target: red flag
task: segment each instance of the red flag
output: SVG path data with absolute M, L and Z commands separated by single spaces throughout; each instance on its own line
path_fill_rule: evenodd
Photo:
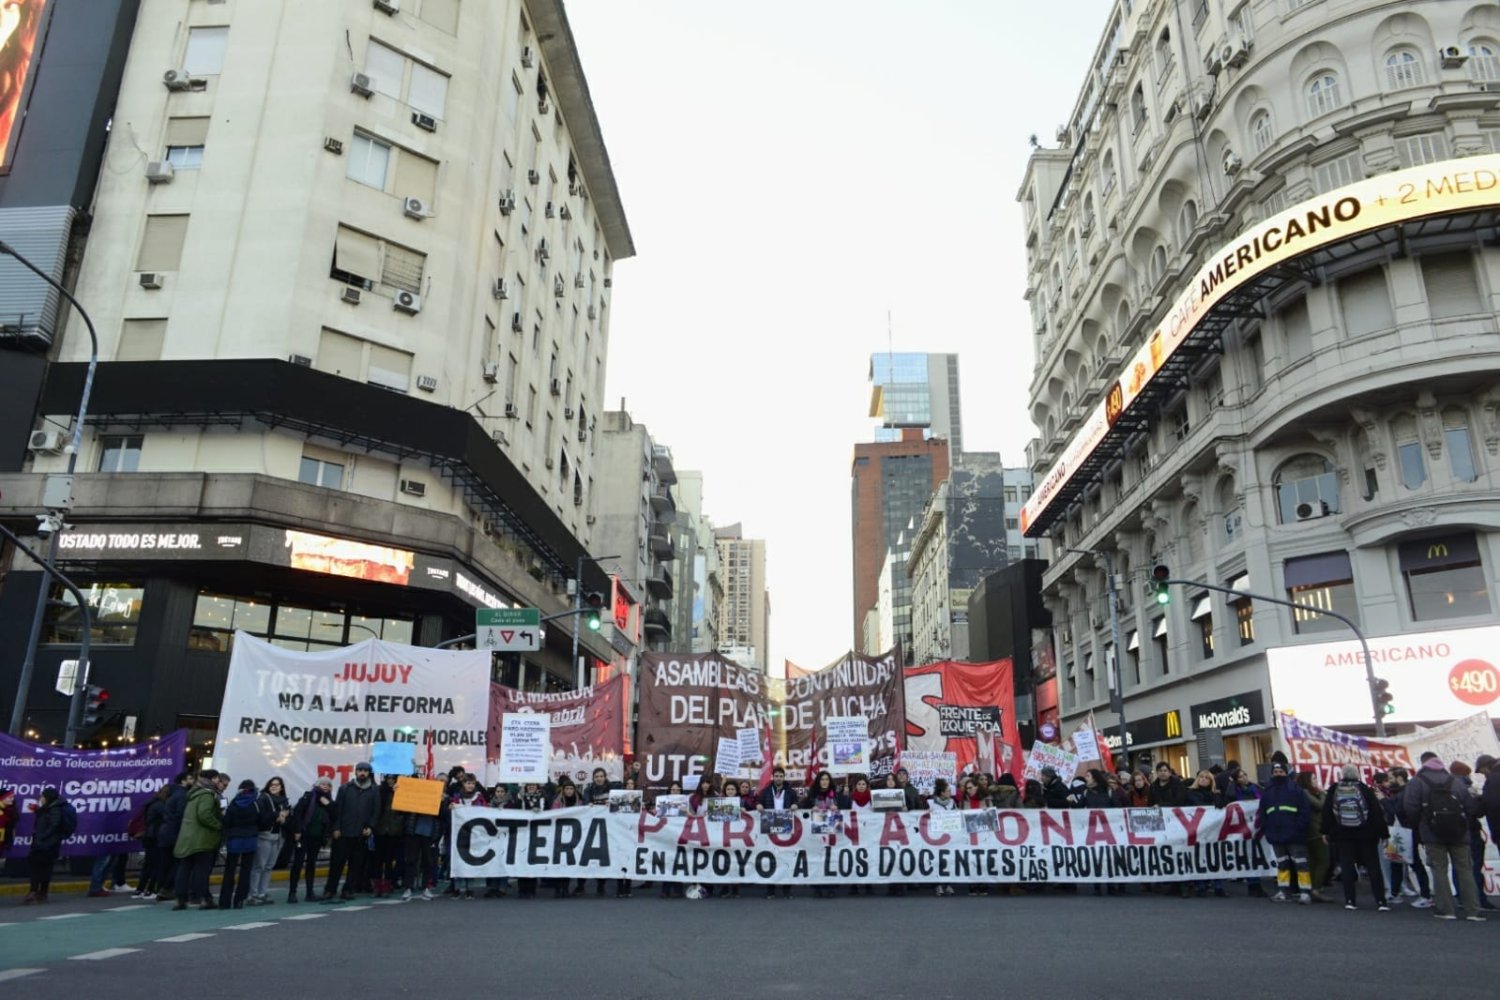
M 1088 716 L 1086 722 L 1094 733 L 1105 773 L 1110 774 L 1115 770 L 1110 749 L 1104 738 L 1104 734 L 1098 728 L 1092 710 Z
M 774 737 L 769 720 L 765 724 L 763 729 L 762 750 L 763 765 L 760 776 L 757 791 L 757 795 L 764 791 L 773 782 L 774 760 Z
M 809 789 L 813 786 L 817 773 L 823 769 L 818 752 L 817 733 L 815 726 L 811 735 L 809 764 L 805 774 L 805 784 Z
M 427 754 L 426 752 L 425 775 L 429 780 L 433 777 L 434 763 L 434 752 L 433 733 L 430 729 L 427 734 L 426 743 Z

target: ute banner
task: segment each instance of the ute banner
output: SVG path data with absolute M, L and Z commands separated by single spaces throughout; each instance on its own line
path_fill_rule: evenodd
M 1025 765 L 1014 708 L 1012 663 L 1010 659 L 984 663 L 941 661 L 905 669 L 905 750 L 955 753 L 959 772 L 1012 773 L 1019 781 Z
M 649 812 L 625 814 L 584 807 L 537 813 L 459 806 L 452 811 L 451 872 L 457 878 L 503 877 L 624 878 L 671 882 L 797 885 L 948 881 L 1002 883 L 1155 882 L 1269 876 L 1275 873 L 1275 860 L 1254 831 L 1254 812 L 1232 803 L 1225 808 L 1022 810 L 978 810 L 964 813 L 795 811 L 788 813 L 746 813 L 717 822 L 706 816 L 658 817 Z M 961 827 L 968 832 L 937 832 L 939 825 Z M 956 817 L 960 824 L 938 824 L 933 818 Z
M 188 732 L 181 729 L 149 742 L 98 750 L 67 749 L 37 744 L 0 734 L 0 788 L 15 789 L 18 814 L 13 851 L 16 857 L 29 852 L 34 824 L 34 811 L 46 787 L 57 787 L 62 799 L 70 803 L 79 815 L 76 833 L 62 844 L 61 857 L 82 857 L 138 851 L 141 843 L 127 834 L 128 823 L 162 785 L 169 784 L 183 768 Z
M 603 766 L 611 781 L 623 780 L 624 720 L 628 712 L 628 676 L 620 674 L 602 683 L 577 690 L 545 693 L 524 691 L 498 684 L 490 684 L 488 742 L 489 782 L 508 780 L 499 772 L 501 724 L 504 714 L 534 712 L 548 716 L 550 723 L 551 755 L 548 770 L 553 781 L 565 773 L 579 786 L 589 781 L 594 768 Z
M 451 651 L 392 643 L 372 638 L 351 646 L 315 652 L 292 652 L 242 632 L 236 632 L 213 757 L 215 767 L 238 780 L 252 778 L 259 786 L 272 776 L 282 776 L 289 789 L 307 789 L 320 775 L 340 784 L 351 779 L 355 763 L 371 760 L 373 743 L 392 741 L 414 743 L 414 756 L 425 763 L 430 746 L 435 775 L 457 765 L 482 774 L 486 753 L 491 654 L 487 650 Z

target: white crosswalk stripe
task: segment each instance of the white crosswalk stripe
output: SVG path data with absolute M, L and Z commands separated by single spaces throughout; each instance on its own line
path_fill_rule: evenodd
M 233 925 L 228 925 L 222 928 L 224 930 L 248 930 L 261 928 L 275 926 L 275 921 L 259 921 Z
M 356 905 L 354 906 L 342 906 L 328 911 L 334 913 L 345 912 L 343 913 L 354 912 L 369 909 L 371 905 Z
M 146 904 L 137 904 L 108 908 L 103 912 L 110 912 L 115 913 L 135 911 L 140 910 L 151 909 L 152 907 Z
M 212 937 L 212 933 L 187 933 L 158 939 L 155 939 L 159 943 L 185 943 Z
M 75 912 L 71 913 L 58 914 L 40 917 L 39 920 L 60 920 L 78 918 L 89 916 L 90 914 L 86 912 Z
M 85 960 L 90 961 L 107 959 L 141 951 L 137 948 L 121 948 L 117 947 L 94 952 L 71 956 L 69 960 Z
M 37 968 L 16 968 L 7 970 L 0 971 L 0 982 L 18 979 L 44 971 L 43 969 Z
M 327 916 L 327 912 L 314 912 L 295 915 L 286 917 L 281 919 L 288 921 L 302 921 L 322 918 Z

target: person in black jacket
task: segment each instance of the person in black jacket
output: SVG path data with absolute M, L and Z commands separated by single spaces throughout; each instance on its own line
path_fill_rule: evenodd
M 1155 778 L 1150 788 L 1152 806 L 1171 807 L 1186 805 L 1186 795 L 1187 789 L 1182 779 L 1175 774 L 1169 764 L 1164 761 L 1156 765 Z
M 1040 772 L 1042 776 L 1042 796 L 1045 807 L 1051 809 L 1062 809 L 1071 807 L 1070 791 L 1068 786 L 1063 783 L 1057 771 L 1051 767 L 1043 767 Z
M 332 830 L 333 824 L 332 817 L 333 795 L 331 778 L 319 777 L 310 791 L 304 794 L 291 811 L 285 824 L 285 830 L 293 838 L 294 848 L 290 872 L 288 903 L 297 903 L 299 877 L 305 869 L 305 884 L 308 897 L 312 898 L 315 892 L 315 868 L 317 859 Z
M 1208 770 L 1200 770 L 1195 777 L 1193 784 L 1185 789 L 1184 796 L 1185 804 L 1190 807 L 1221 808 L 1224 801 L 1217 787 L 1216 776 Z M 1227 893 L 1222 879 L 1198 880 L 1194 885 L 1196 895 L 1203 898 L 1211 888 L 1216 897 L 1225 897 Z
M 192 774 L 185 770 L 174 777 L 162 814 L 162 822 L 157 838 L 160 862 L 157 897 L 158 901 L 172 901 L 175 897 L 176 872 L 178 861 L 174 852 L 176 841 L 182 825 L 189 792 L 194 782 Z
M 64 804 L 56 787 L 47 787 L 42 791 L 41 800 L 34 813 L 34 824 L 29 856 L 30 872 L 30 890 L 23 903 L 46 903 L 53 871 L 65 836 L 63 816 Z
M 331 902 L 337 894 L 342 901 L 354 899 L 354 888 L 363 883 L 368 855 L 367 845 L 379 816 L 380 806 L 379 790 L 374 781 L 371 765 L 366 761 L 356 764 L 354 780 L 344 785 L 340 790 L 334 804 L 333 844 L 328 876 L 320 902 Z M 336 893 L 347 864 L 349 878 L 344 884 L 342 893 Z
M 1322 804 L 1322 834 L 1336 851 L 1344 892 L 1346 910 L 1356 910 L 1358 867 L 1365 866 L 1378 912 L 1388 912 L 1390 908 L 1378 852 L 1379 842 L 1390 835 L 1386 815 L 1373 789 L 1359 780 L 1359 768 L 1349 763 L 1342 768 L 1342 780 L 1327 791 Z
M 786 774 L 784 767 L 776 766 L 773 771 L 771 784 L 762 790 L 757 800 L 757 809 L 779 811 L 795 809 L 798 805 L 799 794 L 785 782 Z
M 1479 800 L 1479 815 L 1487 821 L 1490 843 L 1500 844 L 1500 768 L 1495 757 L 1484 753 L 1476 759 L 1474 770 L 1486 779 Z
M 925 803 L 919 791 L 911 782 L 908 770 L 903 767 L 895 771 L 896 787 L 903 789 L 906 811 L 918 811 L 925 808 Z
M 258 832 L 256 850 L 251 872 L 248 905 L 268 905 L 273 902 L 269 896 L 271 875 L 280 854 L 285 823 L 289 816 L 289 800 L 283 779 L 274 775 L 268 780 L 256 799 L 257 823 Z
M 219 908 L 243 909 L 250 890 L 250 874 L 253 866 L 258 835 L 258 817 L 255 802 L 258 793 L 254 781 L 246 779 L 238 786 L 238 792 L 225 809 L 223 820 L 225 855 L 224 873 L 220 891 Z
M 144 828 L 141 840 L 144 852 L 141 872 L 136 891 L 131 898 L 152 901 L 157 900 L 157 891 L 163 884 L 158 881 L 163 870 L 162 857 L 163 851 L 158 843 L 161 827 L 164 821 L 166 805 L 173 786 L 164 783 L 147 803 L 143 814 Z

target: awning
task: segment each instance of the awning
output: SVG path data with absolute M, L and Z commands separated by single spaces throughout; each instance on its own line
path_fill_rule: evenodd
M 1162 638 L 1167 636 L 1167 626 L 1165 616 L 1155 619 L 1153 631 L 1153 638 Z
M 1191 615 L 1191 620 L 1196 621 L 1210 615 L 1212 610 L 1209 596 L 1205 594 L 1195 598 Z
M 1127 651 L 1137 651 L 1139 648 L 1139 636 L 1138 631 L 1132 630 L 1129 634 L 1127 645 Z

